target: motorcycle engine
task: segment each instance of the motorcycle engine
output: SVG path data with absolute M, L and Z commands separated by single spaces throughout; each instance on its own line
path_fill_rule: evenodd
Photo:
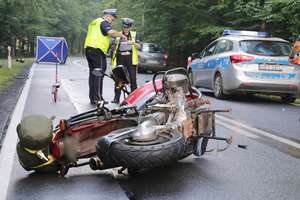
M 166 79 L 167 79 L 165 83 L 165 88 L 167 91 L 171 91 L 175 92 L 178 90 L 176 89 L 182 88 L 184 92 L 187 92 L 188 88 L 188 80 L 187 76 L 180 74 L 171 74 L 173 75 L 168 75 Z
M 185 110 L 186 94 L 188 91 L 188 77 L 182 74 L 173 74 L 166 77 L 167 81 L 166 79 L 165 87 L 169 102 L 171 105 L 175 106 L 176 112 L 169 123 L 171 123 L 176 127 L 181 128 L 188 117 L 186 112 Z
M 173 104 L 175 106 L 180 108 L 184 107 L 185 99 L 185 94 L 187 93 L 188 89 L 188 80 L 187 76 L 180 74 L 171 74 L 173 75 L 168 75 L 164 84 L 165 86 L 165 91 L 167 95 L 169 103 L 169 104 Z
M 186 121 L 190 121 L 185 110 L 186 94 L 188 91 L 188 84 L 189 84 L 187 76 L 180 74 L 172 74 L 167 76 L 164 85 L 165 96 L 167 97 L 168 103 L 164 104 L 156 104 L 152 106 L 157 112 L 149 115 L 146 120 L 139 124 L 136 132 L 132 136 L 133 140 L 138 141 L 144 141 L 144 142 L 148 141 L 155 140 L 157 135 L 163 129 L 168 127 L 170 128 L 179 129 L 184 132 L 183 129 Z M 161 124 L 165 125 L 159 125 L 158 121 L 152 119 L 167 119 Z

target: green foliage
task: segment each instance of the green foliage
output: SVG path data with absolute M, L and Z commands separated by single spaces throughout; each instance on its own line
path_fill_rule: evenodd
M 35 45 L 36 38 L 38 35 L 51 36 L 62 36 L 66 38 L 71 49 L 71 53 L 77 54 L 82 51 L 82 45 L 88 21 L 95 17 L 97 17 L 100 12 L 98 8 L 99 6 L 99 1 L 93 0 L 16 0 L 0 0 L 0 46 L 2 49 L 8 45 L 13 46 L 16 55 L 16 40 L 19 43 L 21 50 L 27 49 L 27 53 L 33 55 L 33 48 Z M 4 54 L 0 49 L 0 56 Z
M 16 62 L 14 59 L 12 62 L 12 67 L 11 69 L 7 68 L 7 60 L 1 59 L 0 60 L 0 92 L 10 84 L 11 84 L 12 80 L 19 75 L 25 65 L 27 65 L 33 62 L 33 59 L 25 59 L 25 62 L 23 63 Z
M 200 51 L 205 46 L 220 35 L 224 29 L 240 29 L 245 30 L 268 31 L 274 36 L 278 36 L 290 40 L 299 34 L 300 26 L 300 0 L 294 0 L 180 0 L 92 0 L 0 0 L 0 47 L 10 44 L 14 44 L 16 40 L 24 41 L 23 45 L 30 44 L 33 46 L 37 35 L 58 36 L 63 36 L 67 39 L 72 54 L 82 53 L 84 40 L 88 23 L 93 19 L 100 16 L 103 9 L 110 8 L 118 8 L 119 18 L 125 17 L 129 17 L 135 20 L 133 28 L 142 35 L 143 41 L 158 42 L 165 46 L 168 52 L 173 65 L 183 65 L 187 56 L 194 51 Z M 117 20 L 113 27 L 118 30 L 121 29 L 121 20 Z

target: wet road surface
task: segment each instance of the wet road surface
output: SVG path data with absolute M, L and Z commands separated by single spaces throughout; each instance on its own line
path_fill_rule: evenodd
M 131 177 L 117 174 L 115 169 L 100 171 L 91 171 L 88 166 L 70 170 L 66 177 L 62 178 L 52 175 L 40 175 L 26 171 L 19 165 L 15 153 L 7 193 L 7 199 L 70 199 L 74 200 L 81 199 L 127 199 L 131 197 L 138 199 L 250 199 L 300 199 L 300 161 L 297 157 L 300 150 L 287 144 L 282 144 L 274 139 L 268 139 L 257 134 L 252 130 L 232 124 L 227 118 L 252 127 L 263 128 L 278 133 L 294 140 L 299 139 L 299 135 L 291 129 L 289 136 L 279 128 L 268 124 L 257 122 L 268 119 L 258 111 L 265 109 L 273 118 L 276 113 L 277 106 L 281 109 L 283 105 L 267 105 L 263 102 L 254 103 L 234 100 L 219 101 L 207 96 L 213 101 L 213 105 L 218 108 L 231 107 L 233 112 L 224 118 L 218 118 L 217 134 L 221 136 L 234 136 L 234 142 L 226 152 L 216 152 L 215 149 L 222 146 L 222 143 L 211 141 L 208 148 L 214 150 L 199 158 L 191 156 L 172 165 L 166 166 L 141 173 Z M 84 59 L 78 58 L 71 58 L 67 65 L 58 66 L 62 88 L 59 89 L 59 101 L 55 105 L 51 96 L 51 86 L 54 81 L 55 65 L 36 65 L 34 71 L 31 87 L 26 102 L 23 116 L 34 114 L 43 114 L 49 117 L 56 116 L 55 123 L 60 119 L 93 108 L 89 105 L 88 92 L 88 68 Z M 104 97 L 109 101 L 113 99 L 113 84 L 111 80 L 105 79 Z M 139 86 L 153 76 L 149 74 L 140 74 L 138 78 Z M 291 107 L 284 105 L 286 112 L 297 112 L 298 107 Z M 294 155 L 281 149 L 286 147 L 293 149 Z M 277 122 L 278 124 L 285 120 L 287 115 L 283 115 L 282 120 Z M 16 141 L 9 141 L 11 145 L 15 145 Z M 238 148 L 240 144 L 245 148 Z

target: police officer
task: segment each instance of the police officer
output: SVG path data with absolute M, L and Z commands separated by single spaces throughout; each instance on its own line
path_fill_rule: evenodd
M 296 39 L 291 52 L 290 59 L 292 63 L 300 65 L 300 34 Z
M 106 56 L 108 52 L 110 39 L 112 37 L 119 37 L 125 40 L 128 38 L 118 31 L 112 29 L 111 24 L 116 20 L 117 16 L 117 9 L 107 9 L 103 11 L 103 17 L 95 19 L 89 24 L 84 46 L 89 67 L 89 96 L 91 104 L 96 104 L 97 101 L 104 100 L 102 95 L 103 89 L 103 77 L 104 77 L 103 73 L 105 73 L 107 65 L 106 60 Z
M 135 31 L 130 31 L 131 26 L 132 28 L 133 20 L 129 18 L 122 18 L 122 31 L 121 33 L 126 36 L 126 39 L 122 38 L 116 38 L 114 52 L 112 58 L 112 69 L 113 69 L 119 65 L 121 65 L 125 66 L 128 72 L 130 81 L 131 92 L 132 92 L 137 88 L 136 75 L 138 60 L 138 48 L 140 48 L 140 39 L 137 35 Z M 115 95 L 114 99 L 111 103 L 119 103 L 121 93 L 121 89 L 118 85 L 120 84 L 116 83 L 115 86 Z

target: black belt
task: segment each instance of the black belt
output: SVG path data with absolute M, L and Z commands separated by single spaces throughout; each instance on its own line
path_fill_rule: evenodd
M 89 49 L 95 51 L 93 50 L 97 51 L 100 51 L 101 54 L 105 56 L 107 55 L 102 51 L 102 50 L 98 48 L 90 47 L 89 46 L 87 47 L 86 48 L 87 51 Z

